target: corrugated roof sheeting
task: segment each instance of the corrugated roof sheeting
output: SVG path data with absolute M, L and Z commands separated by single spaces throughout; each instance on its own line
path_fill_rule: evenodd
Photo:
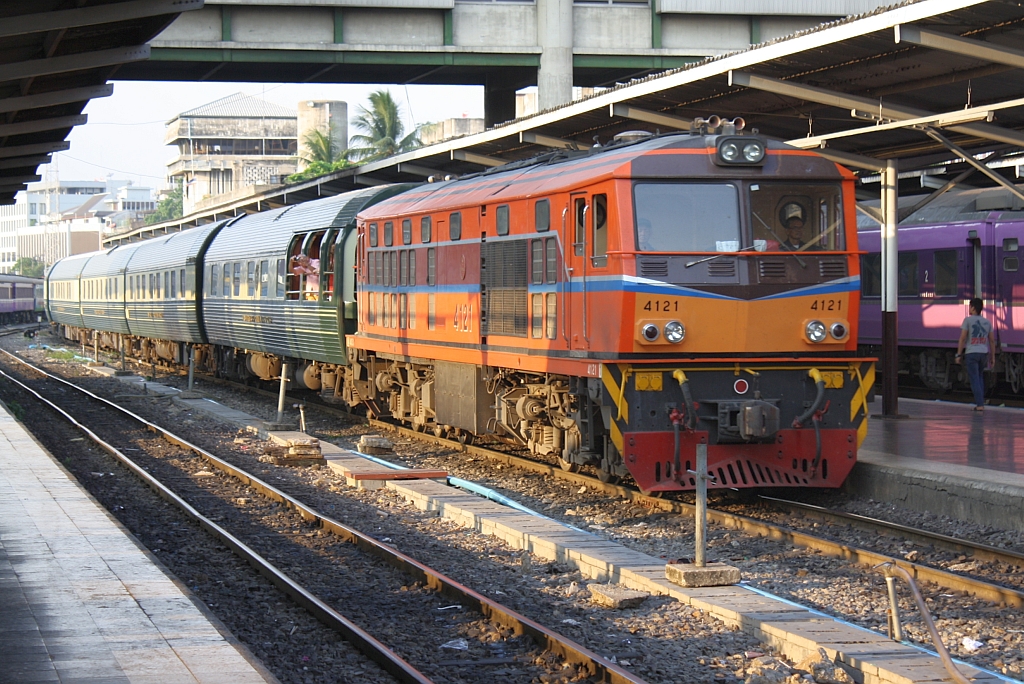
M 247 95 L 241 92 L 217 100 L 179 114 L 176 118 L 221 118 L 225 117 L 234 118 L 297 118 L 297 111 Z

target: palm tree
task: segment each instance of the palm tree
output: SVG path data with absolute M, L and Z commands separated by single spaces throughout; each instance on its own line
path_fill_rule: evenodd
M 325 164 L 333 164 L 343 160 L 347 160 L 349 151 L 341 148 L 335 143 L 333 126 L 332 130 L 325 132 L 316 128 L 310 131 L 303 137 L 303 145 L 304 153 L 300 156 L 306 163 L 311 165 L 317 162 L 321 162 Z
M 351 142 L 356 145 L 350 149 L 350 153 L 357 158 L 366 161 L 376 160 L 412 150 L 419 146 L 418 131 L 414 130 L 406 136 L 401 119 L 400 107 L 387 90 L 379 90 L 369 94 L 370 108 L 362 107 L 358 117 L 353 122 L 353 127 L 362 132 L 351 137 Z

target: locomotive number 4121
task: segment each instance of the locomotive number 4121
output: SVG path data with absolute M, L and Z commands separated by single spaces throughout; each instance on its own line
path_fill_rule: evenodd
M 841 311 L 843 302 L 841 299 L 814 299 L 811 304 L 810 309 L 817 311 Z
M 679 312 L 679 304 L 678 300 L 671 301 L 669 300 L 647 300 L 646 304 L 644 305 L 643 310 L 647 311 L 662 312 Z

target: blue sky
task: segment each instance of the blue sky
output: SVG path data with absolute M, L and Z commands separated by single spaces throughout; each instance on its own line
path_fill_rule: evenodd
M 387 88 L 401 105 L 407 125 L 418 124 L 465 116 L 481 118 L 483 114 L 483 88 L 479 86 L 433 86 L 425 85 L 393 86 L 311 84 L 195 83 L 115 81 L 113 96 L 90 101 L 85 111 L 89 116 L 88 124 L 75 128 L 69 138 L 71 150 L 57 155 L 49 170 L 55 169 L 62 180 L 87 180 L 103 178 L 112 173 L 116 178 L 127 178 L 137 185 L 158 188 L 165 186 L 165 165 L 175 152 L 163 144 L 166 122 L 181 112 L 238 92 L 242 92 L 294 109 L 299 101 L 313 99 L 341 100 L 348 103 L 350 119 L 355 117 L 360 106 L 366 104 L 368 94 L 379 88 Z M 47 170 L 45 166 L 39 169 L 45 180 Z

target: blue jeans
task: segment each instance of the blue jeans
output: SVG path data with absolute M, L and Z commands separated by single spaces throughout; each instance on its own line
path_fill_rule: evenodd
M 975 404 L 980 407 L 984 405 L 984 392 L 985 388 L 983 372 L 987 365 L 987 353 L 969 353 L 964 355 L 964 362 L 974 397 Z

